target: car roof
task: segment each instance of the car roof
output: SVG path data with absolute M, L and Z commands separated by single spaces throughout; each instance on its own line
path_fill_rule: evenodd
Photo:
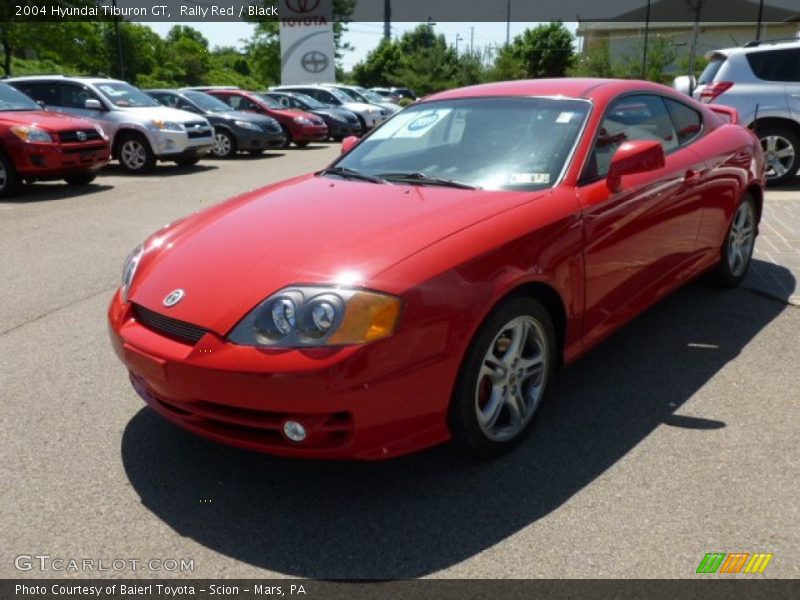
M 103 77 L 85 77 L 60 75 L 54 74 L 56 75 L 36 75 L 15 77 L 6 79 L 4 80 L 8 82 L 23 81 L 76 81 L 82 83 L 92 84 L 99 83 L 127 83 L 126 81 Z
M 559 96 L 580 99 L 603 99 L 629 91 L 673 93 L 671 88 L 648 81 L 592 78 L 552 78 L 499 82 L 472 86 L 435 93 L 425 98 L 425 100 L 435 100 L 459 98 L 493 96 Z
M 714 56 L 723 56 L 727 57 L 733 54 L 746 54 L 785 49 L 800 48 L 800 37 L 799 39 L 779 40 L 766 40 L 750 43 L 740 46 L 717 49 L 706 52 L 705 57 L 710 58 Z

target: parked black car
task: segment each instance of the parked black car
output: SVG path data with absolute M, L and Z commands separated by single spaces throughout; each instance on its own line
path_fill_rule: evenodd
M 259 154 L 268 148 L 283 147 L 285 140 L 283 130 L 276 120 L 268 116 L 234 110 L 228 105 L 217 98 L 203 92 L 192 90 L 153 89 L 145 91 L 160 103 L 166 106 L 193 112 L 205 116 L 214 128 L 215 142 L 212 154 L 220 158 L 228 158 L 235 155 L 237 151 L 246 151 L 252 154 Z
M 270 91 L 261 93 L 277 101 L 287 108 L 298 108 L 314 114 L 322 118 L 328 127 L 330 137 L 339 142 L 346 137 L 353 135 L 359 136 L 363 134 L 364 130 L 358 117 L 350 111 L 322 103 L 307 95 L 295 92 L 285 92 Z

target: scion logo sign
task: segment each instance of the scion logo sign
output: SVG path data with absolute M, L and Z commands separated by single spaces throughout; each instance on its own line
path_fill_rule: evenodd
M 702 560 L 696 569 L 696 573 L 705 574 L 712 574 L 716 573 L 725 574 L 731 574 L 746 573 L 759 574 L 763 573 L 774 555 L 770 553 L 719 553 L 707 553 Z
M 309 51 L 302 56 L 301 63 L 303 69 L 310 73 L 319 73 L 324 71 L 328 68 L 329 61 L 328 57 L 323 53 L 318 51 Z
M 78 131 L 76 134 L 77 139 L 82 142 L 82 141 L 86 141 L 87 137 L 85 133 L 82 131 Z
M 286 0 L 286 4 L 290 11 L 300 14 L 303 14 L 313 12 L 319 6 L 320 0 Z

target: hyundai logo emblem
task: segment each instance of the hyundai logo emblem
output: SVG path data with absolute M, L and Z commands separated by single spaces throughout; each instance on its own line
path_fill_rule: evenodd
M 182 289 L 176 289 L 168 294 L 163 301 L 164 306 L 171 307 L 175 305 L 182 300 L 186 292 Z
M 86 141 L 87 137 L 86 133 L 82 131 L 77 131 L 76 136 L 79 141 Z

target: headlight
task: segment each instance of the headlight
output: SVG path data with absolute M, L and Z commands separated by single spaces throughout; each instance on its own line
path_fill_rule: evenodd
M 259 131 L 262 129 L 256 124 L 251 122 L 237 120 L 233 122 L 235 126 L 245 129 Z
M 364 344 L 391 336 L 394 332 L 400 312 L 401 300 L 391 295 L 355 289 L 304 286 L 284 289 L 269 297 L 248 314 L 233 330 L 227 338 L 238 345 L 283 348 Z
M 122 273 L 121 291 L 123 301 L 127 303 L 128 299 L 128 291 L 135 275 L 135 273 L 144 250 L 143 245 L 139 245 L 129 254 L 124 263 Z
M 95 128 L 99 135 L 100 135 L 101 139 L 106 140 L 108 139 L 104 131 L 100 126 L 96 125 L 95 124 Z
M 305 117 L 299 116 L 293 119 L 295 123 L 305 125 L 311 125 L 314 123 L 309 119 Z
M 25 142 L 30 142 L 49 143 L 53 142 L 52 137 L 45 131 L 34 126 L 15 126 L 10 128 L 13 134 Z
M 382 109 L 378 108 L 369 108 L 368 111 L 371 114 L 375 115 L 379 115 L 383 114 L 383 113 Z
M 150 122 L 151 126 L 157 130 L 172 131 L 184 131 L 184 127 L 182 123 L 161 120 L 159 119 L 155 119 Z

